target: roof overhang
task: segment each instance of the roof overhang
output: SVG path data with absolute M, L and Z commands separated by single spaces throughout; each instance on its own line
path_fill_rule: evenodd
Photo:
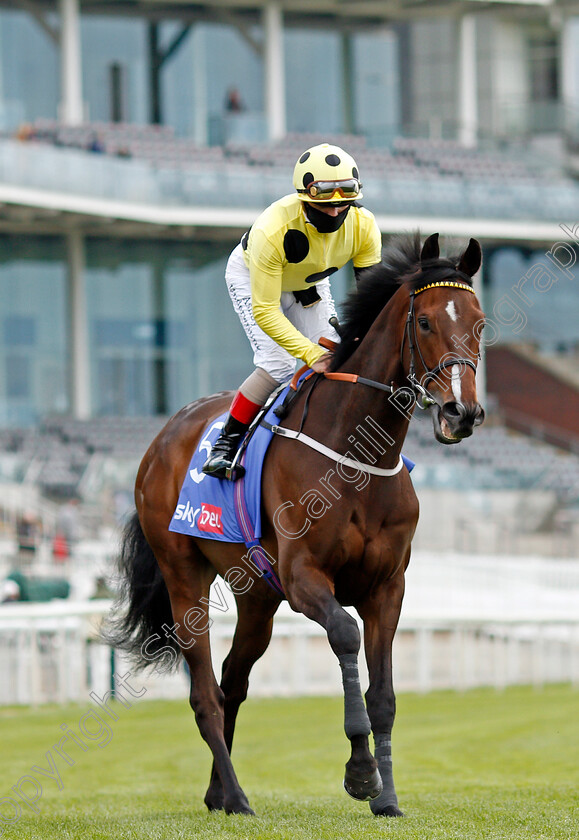
M 337 29 L 356 29 L 418 19 L 494 11 L 512 17 L 550 17 L 563 14 L 579 14 L 579 2 L 575 0 L 354 0 L 279 0 L 286 26 L 331 26 Z M 140 17 L 152 20 L 179 20 L 186 23 L 206 22 L 249 25 L 259 23 L 268 0 L 209 0 L 203 2 L 191 2 L 187 0 L 78 0 L 81 14 Z M 58 11 L 58 0 L 16 0 L 16 5 L 36 15 Z M 14 9 L 14 0 L 0 0 L 0 5 Z
M 170 239 L 234 239 L 251 226 L 263 208 L 258 207 L 226 208 L 203 206 L 170 207 L 80 196 L 2 184 L 0 188 L 0 232 L 34 235 L 65 235 L 68 230 L 78 230 L 89 236 Z M 555 222 L 520 219 L 515 220 L 432 216 L 414 216 L 375 214 L 378 224 L 383 234 L 406 232 L 419 228 L 426 233 L 437 231 L 442 235 L 462 238 L 475 237 L 486 242 L 526 244 L 536 246 L 545 245 L 549 246 L 558 241 L 572 241 L 571 235 Z

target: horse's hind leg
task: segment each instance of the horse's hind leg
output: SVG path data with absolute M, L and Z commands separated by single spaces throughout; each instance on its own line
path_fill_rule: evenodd
M 174 624 L 171 628 L 163 628 L 177 638 L 189 668 L 191 679 L 190 704 L 194 712 L 199 731 L 210 748 L 214 758 L 214 765 L 220 780 L 223 792 L 223 808 L 228 813 L 254 814 L 235 774 L 224 735 L 224 695 L 215 678 L 211 660 L 209 633 L 208 598 L 210 585 L 215 577 L 215 570 L 195 548 L 186 556 L 165 556 L 158 559 L 170 594 Z
M 382 783 L 375 759 L 370 752 L 368 740 L 371 729 L 359 682 L 358 655 L 361 643 L 360 632 L 356 620 L 343 609 L 334 596 L 328 579 L 319 569 L 313 568 L 310 563 L 299 564 L 294 560 L 291 587 L 286 589 L 291 606 L 322 625 L 326 630 L 329 642 L 339 661 L 342 671 L 345 710 L 344 723 L 345 732 L 351 743 L 351 757 L 346 766 L 344 787 L 351 796 L 359 800 L 370 800 L 378 796 L 382 789 Z
M 250 672 L 254 664 L 264 653 L 270 642 L 273 624 L 273 616 L 280 603 L 274 596 L 271 601 L 258 600 L 248 595 L 237 597 L 238 618 L 231 649 L 223 664 L 221 687 L 224 697 L 224 735 L 227 748 L 231 752 L 237 714 L 240 706 L 247 696 Z M 223 808 L 224 791 L 214 762 L 209 786 L 204 800 L 209 810 L 218 810 Z

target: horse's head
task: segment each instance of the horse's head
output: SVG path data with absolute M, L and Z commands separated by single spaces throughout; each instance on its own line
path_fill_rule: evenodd
M 484 421 L 484 412 L 477 399 L 475 378 L 481 332 L 484 325 L 484 315 L 474 293 L 472 278 L 481 265 L 481 247 L 473 238 L 461 255 L 454 258 L 440 258 L 438 234 L 432 235 L 422 244 L 417 230 L 413 235 L 395 237 L 384 250 L 381 262 L 365 271 L 343 305 L 343 318 L 340 325 L 341 341 L 334 354 L 332 372 L 347 370 L 363 375 L 365 383 L 376 385 L 377 380 L 394 389 L 391 401 L 404 417 L 409 417 L 410 403 L 432 410 L 435 437 L 442 443 L 453 444 L 472 434 L 473 428 Z
M 472 278 L 480 266 L 482 257 L 479 242 L 472 238 L 467 248 L 455 262 L 439 257 L 438 233 L 426 239 L 421 251 L 419 271 L 411 278 L 409 307 L 404 342 L 404 348 L 409 370 L 408 378 L 416 394 L 419 406 L 431 408 L 435 437 L 443 444 L 453 444 L 472 434 L 474 427 L 483 423 L 485 413 L 477 399 L 475 375 L 479 354 L 480 335 L 484 324 L 484 316 L 472 287 Z

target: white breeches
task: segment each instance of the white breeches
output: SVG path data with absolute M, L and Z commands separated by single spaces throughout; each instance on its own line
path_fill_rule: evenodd
M 283 349 L 256 324 L 252 311 L 249 269 L 245 264 L 241 243 L 230 254 L 226 269 L 225 277 L 229 293 L 235 310 L 254 351 L 254 365 L 264 370 L 280 384 L 292 378 L 297 360 Z M 329 322 L 329 318 L 336 313 L 329 280 L 325 279 L 317 283 L 315 287 L 322 300 L 307 308 L 298 303 L 291 292 L 283 292 L 280 301 L 281 310 L 291 323 L 307 338 L 316 344 L 322 336 L 339 343 L 339 337 Z

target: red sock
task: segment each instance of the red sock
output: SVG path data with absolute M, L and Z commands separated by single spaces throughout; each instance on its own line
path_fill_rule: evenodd
M 259 405 L 249 400 L 239 391 L 235 395 L 229 410 L 232 417 L 245 425 L 249 425 L 259 411 L 262 406 Z

